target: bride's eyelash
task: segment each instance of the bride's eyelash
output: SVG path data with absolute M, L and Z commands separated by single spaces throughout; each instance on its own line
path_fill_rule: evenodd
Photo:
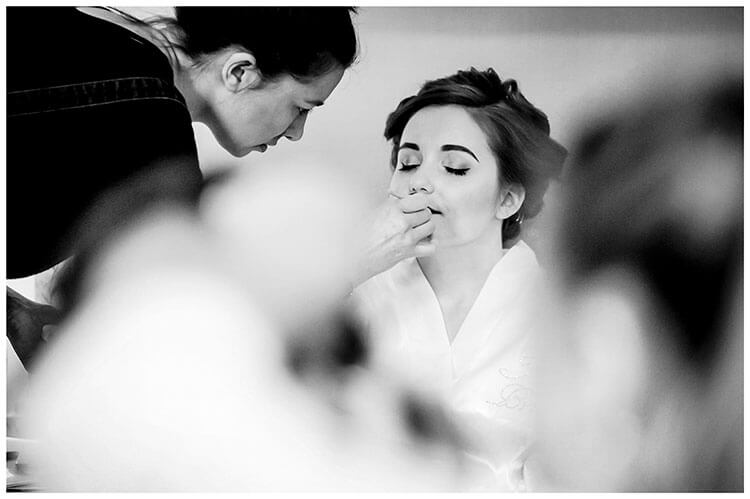
M 445 166 L 446 171 L 449 173 L 460 176 L 466 175 L 468 169 L 456 169 Z
M 406 164 L 402 162 L 400 162 L 400 166 L 399 170 L 402 171 L 408 171 L 413 169 L 419 166 L 420 165 L 416 163 L 412 164 Z

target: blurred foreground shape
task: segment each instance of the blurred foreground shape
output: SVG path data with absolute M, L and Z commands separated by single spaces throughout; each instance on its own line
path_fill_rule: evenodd
M 217 184 L 204 194 L 199 216 L 169 204 L 154 207 L 94 255 L 80 278 L 79 301 L 42 357 L 22 413 L 25 430 L 37 443 L 29 462 L 41 491 L 132 491 L 441 491 L 458 489 L 465 477 L 463 463 L 448 440 L 429 439 L 429 416 L 416 432 L 408 414 L 428 406 L 399 388 L 397 381 L 362 368 L 366 360 L 366 338 L 357 335 L 355 326 L 342 321 L 341 299 L 347 294 L 359 203 L 357 193 L 341 183 L 336 171 L 320 165 L 299 164 L 246 173 Z M 349 350 L 337 350 L 337 330 L 352 342 Z M 300 368 L 295 370 L 288 360 L 296 347 Z
M 569 168 L 557 226 L 557 286 L 540 332 L 539 458 L 543 490 L 614 491 L 743 491 L 743 81 L 738 75 L 712 74 L 698 78 L 654 84 L 644 82 L 642 94 L 623 108 L 613 110 L 583 130 Z

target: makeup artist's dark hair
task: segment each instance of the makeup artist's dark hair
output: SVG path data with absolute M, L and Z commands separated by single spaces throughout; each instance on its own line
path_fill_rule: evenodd
M 117 11 L 129 20 L 155 28 L 160 25 L 167 28 L 171 36 L 161 38 L 166 48 L 173 52 L 177 48 L 199 63 L 207 56 L 230 46 L 241 47 L 254 55 L 258 67 L 265 78 L 270 79 L 287 74 L 303 82 L 322 75 L 336 67 L 347 68 L 353 64 L 357 55 L 357 40 L 351 16 L 357 10 L 352 7 L 176 7 L 176 18 L 156 17 L 144 21 L 140 21 L 125 13 Z

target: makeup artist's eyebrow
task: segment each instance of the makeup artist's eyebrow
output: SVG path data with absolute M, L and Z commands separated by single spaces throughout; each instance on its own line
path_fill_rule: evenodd
M 476 155 L 470 150 L 464 146 L 451 144 L 448 144 L 441 146 L 441 151 L 459 151 L 467 153 L 473 157 L 478 163 L 479 161 Z
M 420 149 L 418 145 L 414 143 L 406 142 L 399 147 L 399 150 L 406 148 L 411 149 L 416 151 L 420 151 Z

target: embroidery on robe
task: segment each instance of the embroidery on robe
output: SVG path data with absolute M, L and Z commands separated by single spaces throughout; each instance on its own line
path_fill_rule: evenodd
M 486 403 L 500 408 L 514 409 L 520 411 L 532 405 L 533 390 L 527 384 L 529 376 L 527 374 L 513 375 L 507 368 L 499 368 L 498 372 L 505 381 L 501 385 L 498 401 L 485 400 Z M 527 368 L 530 366 L 532 360 L 530 356 L 524 355 L 519 360 L 519 366 Z

